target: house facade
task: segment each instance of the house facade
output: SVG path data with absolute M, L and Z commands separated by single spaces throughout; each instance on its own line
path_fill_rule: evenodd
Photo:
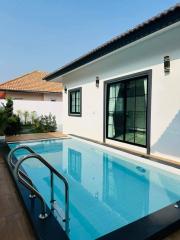
M 104 44 L 85 55 L 54 72 L 44 78 L 49 81 L 63 82 L 66 90 L 63 94 L 63 109 L 64 113 L 63 130 L 65 133 L 77 135 L 86 138 L 120 147 L 126 149 L 159 157 L 180 161 L 180 6 L 179 4 L 174 7 L 153 18 Z
M 0 85 L 0 99 L 4 99 L 8 97 L 10 97 L 14 100 L 18 100 L 37 101 L 61 101 L 62 103 L 62 92 L 63 88 L 61 83 L 46 82 L 41 79 L 46 76 L 48 72 L 37 71 L 33 71 L 17 78 L 5 82 L 1 84 Z

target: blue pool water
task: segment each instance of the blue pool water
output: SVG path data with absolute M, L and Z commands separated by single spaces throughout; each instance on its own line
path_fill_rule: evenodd
M 158 210 L 170 204 L 180 200 L 180 175 L 171 173 L 167 171 L 140 162 L 133 157 L 127 158 L 94 145 L 75 139 L 67 139 L 63 140 L 51 140 L 22 143 L 30 146 L 33 150 L 40 154 L 60 172 L 68 179 L 70 190 L 70 239 L 75 240 L 85 240 L 95 239 Z M 42 194 L 50 207 L 50 187 L 49 170 L 36 160 L 33 159 L 23 163 L 23 167 L 29 176 L 31 177 L 37 188 Z M 55 178 L 55 198 L 60 206 L 64 209 L 64 194 L 63 185 L 61 181 Z M 15 153 L 17 158 L 27 154 L 26 150 L 20 150 Z M 10 148 L 16 147 L 19 143 L 9 144 Z M 144 162 L 148 161 L 144 158 Z

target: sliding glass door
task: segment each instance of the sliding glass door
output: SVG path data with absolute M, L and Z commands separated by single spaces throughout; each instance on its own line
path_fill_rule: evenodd
M 146 130 L 147 132 L 146 126 L 147 104 L 147 77 L 140 77 L 142 78 L 137 78 L 129 80 L 124 80 L 124 81 L 109 83 L 107 86 L 107 114 L 106 122 L 107 124 L 106 129 L 106 133 L 107 138 L 125 142 L 137 145 L 146 146 Z

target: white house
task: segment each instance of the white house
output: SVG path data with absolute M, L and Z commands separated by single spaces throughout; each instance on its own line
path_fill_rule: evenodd
M 73 61 L 54 72 L 46 76 L 45 80 L 60 82 L 64 82 L 63 104 L 64 114 L 63 129 L 65 133 L 73 134 L 101 142 L 117 146 L 122 148 L 149 154 L 159 157 L 163 157 L 174 160 L 180 160 L 180 4 L 177 5 L 143 23 L 123 34 L 114 38 L 83 56 Z

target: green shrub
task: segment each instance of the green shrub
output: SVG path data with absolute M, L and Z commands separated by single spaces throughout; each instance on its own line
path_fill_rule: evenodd
M 13 114 L 12 116 L 7 119 L 7 125 L 5 130 L 5 134 L 8 135 L 15 135 L 19 133 L 21 129 L 21 123 L 20 119 L 18 115 Z
M 3 134 L 10 135 L 15 135 L 19 133 L 36 132 L 40 133 L 43 132 L 53 132 L 57 130 L 56 118 L 55 116 L 51 114 L 47 115 L 41 115 L 39 118 L 34 110 L 31 114 L 27 111 L 23 112 L 19 111 L 21 110 L 17 111 L 17 115 L 13 113 L 13 103 L 12 99 L 8 98 L 7 100 L 6 98 L 6 102 L 0 109 L 0 135 L 5 135 Z M 21 121 L 21 118 L 24 118 L 22 122 Z M 23 122 L 25 123 L 23 124 L 21 123 Z
M 34 130 L 32 131 L 37 132 L 52 132 L 56 131 L 57 128 L 56 117 L 51 114 L 47 115 L 41 115 L 38 119 L 37 117 L 34 121 Z
M 21 128 L 21 122 L 19 116 L 15 114 L 13 114 L 13 100 L 11 98 L 7 98 L 5 104 L 1 104 L 4 106 L 0 108 L 0 134 L 2 135 L 6 134 L 7 135 L 14 135 L 20 132 Z
M 3 136 L 5 134 L 5 130 L 7 126 L 7 115 L 5 109 L 4 111 L 4 107 L 0 107 L 0 136 Z
M 13 114 L 13 100 L 10 98 L 6 98 L 6 104 L 3 104 L 3 106 L 8 118 L 12 116 Z

